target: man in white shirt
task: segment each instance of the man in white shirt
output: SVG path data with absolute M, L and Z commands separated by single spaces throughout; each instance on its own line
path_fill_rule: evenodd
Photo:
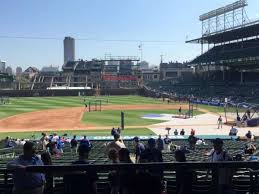
M 57 142 L 59 138 L 60 137 L 56 134 L 58 133 L 54 133 L 53 135 L 52 142 Z
M 232 136 L 236 136 L 238 132 L 238 129 L 236 127 L 235 129 L 233 125 L 232 128 L 231 127 L 229 135 Z

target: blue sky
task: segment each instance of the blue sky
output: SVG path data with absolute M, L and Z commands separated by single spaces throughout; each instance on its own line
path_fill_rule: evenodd
M 107 53 L 118 56 L 141 56 L 138 48 L 139 42 L 105 42 L 100 40 L 114 39 L 147 40 L 161 40 L 174 41 L 169 43 L 143 43 L 143 58 L 151 64 L 159 64 L 161 54 L 163 54 L 165 61 L 175 60 L 182 61 L 189 60 L 201 53 L 199 45 L 185 44 L 186 37 L 191 38 L 199 37 L 201 32 L 201 25 L 198 19 L 198 15 L 232 2 L 235 0 L 123 0 L 14 0 L 1 1 L 0 22 L 0 36 L 9 36 L 13 37 L 17 36 L 36 37 L 56 37 L 57 40 L 22 39 L 4 38 L 0 38 L 0 59 L 7 61 L 7 65 L 24 67 L 29 66 L 35 66 L 39 67 L 50 65 L 61 66 L 63 62 L 63 37 L 67 36 L 71 36 L 75 38 L 85 38 L 96 39 L 100 41 L 76 40 L 76 58 L 89 59 L 102 57 Z M 258 0 L 248 0 L 249 5 L 246 10 L 250 18 L 259 18 L 259 4 Z

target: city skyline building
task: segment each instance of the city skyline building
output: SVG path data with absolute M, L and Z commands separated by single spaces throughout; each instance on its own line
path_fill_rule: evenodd
M 65 37 L 64 42 L 63 40 L 64 48 L 64 64 L 66 64 L 68 62 L 75 61 L 75 39 L 71 37 Z
M 16 66 L 16 76 L 21 76 L 22 74 L 22 67 L 18 66 L 17 68 Z
M 6 61 L 1 61 L 0 59 L 0 73 L 4 73 L 6 69 L 5 65 L 6 67 Z
M 8 75 L 13 75 L 13 71 L 11 66 L 8 66 L 5 71 Z

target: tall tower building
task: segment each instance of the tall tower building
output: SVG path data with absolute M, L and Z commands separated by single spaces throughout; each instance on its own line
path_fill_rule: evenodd
M 0 59 L 0 73 L 4 73 L 6 70 L 6 62 L 5 61 L 1 61 Z
M 21 67 L 17 67 L 16 70 L 16 76 L 21 76 L 22 72 L 22 68 Z
M 75 61 L 75 39 L 71 37 L 65 37 L 64 42 L 63 40 L 64 46 L 64 64 L 65 64 L 70 61 Z
M 6 69 L 6 73 L 9 75 L 13 75 L 12 67 L 8 66 Z

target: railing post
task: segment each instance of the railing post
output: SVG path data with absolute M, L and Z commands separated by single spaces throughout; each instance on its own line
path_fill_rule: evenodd
M 251 194 L 256 193 L 257 182 L 258 176 L 258 172 L 253 171 L 253 169 L 249 169 L 250 179 L 250 186 L 249 193 Z
M 253 177 L 253 175 L 252 173 L 253 179 L 253 183 L 252 192 L 250 193 L 256 193 L 256 189 L 258 177 L 258 175 L 256 172 Z
M 214 173 L 215 171 L 214 176 L 215 176 L 214 180 L 214 184 L 216 184 L 216 193 L 221 194 L 221 189 L 222 189 L 220 184 L 219 183 L 219 172 L 220 168 L 214 168 Z
M 6 169 L 4 172 L 4 181 L 5 193 L 8 193 L 7 188 L 8 190 L 8 173 Z

